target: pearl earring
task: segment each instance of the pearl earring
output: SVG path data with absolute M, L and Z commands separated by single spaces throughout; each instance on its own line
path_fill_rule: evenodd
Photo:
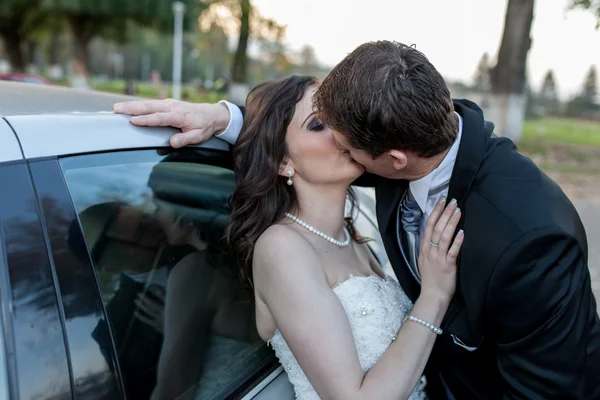
M 288 176 L 287 185 L 292 186 L 293 184 L 292 177 L 293 173 L 292 170 L 288 170 L 287 173 Z

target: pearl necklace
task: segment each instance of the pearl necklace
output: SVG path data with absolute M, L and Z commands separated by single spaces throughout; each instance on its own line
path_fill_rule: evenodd
M 328 235 L 318 230 L 304 221 L 293 215 L 289 213 L 285 213 L 285 216 L 289 218 L 296 223 L 297 223 L 309 231 L 319 236 L 337 246 L 342 247 L 346 247 L 351 243 L 351 238 L 348 230 L 345 226 L 343 229 L 346 239 L 344 242 L 339 241 Z

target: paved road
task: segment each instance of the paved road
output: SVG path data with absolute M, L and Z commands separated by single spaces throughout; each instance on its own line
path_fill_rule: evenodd
M 573 200 L 574 203 L 584 224 L 588 238 L 589 256 L 589 266 L 593 288 L 597 301 L 599 302 L 598 307 L 600 313 L 600 202 L 593 202 L 585 200 Z

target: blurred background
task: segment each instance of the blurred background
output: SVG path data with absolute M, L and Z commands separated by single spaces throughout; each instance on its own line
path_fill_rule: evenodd
M 150 98 L 174 98 L 196 102 L 213 102 L 226 98 L 241 105 L 249 89 L 261 81 L 297 74 L 325 77 L 334 65 L 361 43 L 384 39 L 410 44 L 425 53 L 445 78 L 455 98 L 468 98 L 478 103 L 496 127 L 495 133 L 514 139 L 522 153 L 530 157 L 561 186 L 575 204 L 585 224 L 590 244 L 590 268 L 594 288 L 600 288 L 600 97 L 598 93 L 598 68 L 600 64 L 600 0 L 373 0 L 365 1 L 320 0 L 63 0 L 0 0 L 0 79 L 118 93 Z
M 20 81 L 25 85 L 59 85 L 83 90 L 118 93 L 147 98 L 174 98 L 196 102 L 215 102 L 223 98 L 242 105 L 249 90 L 262 81 L 297 74 L 325 77 L 336 64 L 361 43 L 376 40 L 393 40 L 412 45 L 427 55 L 444 77 L 454 98 L 467 98 L 479 104 L 496 127 L 495 134 L 511 137 L 522 151 L 562 187 L 577 208 L 588 235 L 590 276 L 596 297 L 600 301 L 600 103 L 598 69 L 600 65 L 600 0 L 207 0 L 0 0 L 0 80 Z M 89 175 L 81 179 L 83 189 Z M 107 196 L 120 196 L 118 190 Z M 1 102 L 11 96 L 0 96 Z
M 484 108 L 486 118 L 496 123 L 496 133 L 510 137 L 574 198 L 600 199 L 600 104 L 597 69 L 600 64 L 600 0 L 458 0 L 451 2 L 443 0 L 371 0 L 367 2 L 334 0 L 186 0 L 175 2 L 168 0 L 0 0 L 0 79 L 69 86 L 91 90 L 122 93 L 151 98 L 176 98 L 197 102 L 212 102 L 226 98 L 242 104 L 248 90 L 261 81 L 296 74 L 314 75 L 322 79 L 337 62 L 363 42 L 381 39 L 394 40 L 413 45 L 426 54 L 447 80 L 454 97 L 471 99 Z

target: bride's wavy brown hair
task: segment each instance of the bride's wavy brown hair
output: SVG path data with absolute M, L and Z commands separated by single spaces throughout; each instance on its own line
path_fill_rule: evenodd
M 292 77 L 265 82 L 251 90 L 246 99 L 244 125 L 234 150 L 235 188 L 230 201 L 231 211 L 226 237 L 232 256 L 239 262 L 241 278 L 249 287 L 253 287 L 252 264 L 254 247 L 258 239 L 268 227 L 284 218 L 284 212 L 293 212 L 298 203 L 294 188 L 286 184 L 286 178 L 279 175 L 280 167 L 288 153 L 286 142 L 287 129 L 294 115 L 297 103 L 301 101 L 308 88 L 319 84 L 315 77 L 301 76 Z M 361 243 L 367 241 L 357 235 L 352 223 L 352 217 L 347 217 L 346 224 L 353 240 Z M 351 190 L 348 190 L 353 211 L 355 204 L 354 197 Z

